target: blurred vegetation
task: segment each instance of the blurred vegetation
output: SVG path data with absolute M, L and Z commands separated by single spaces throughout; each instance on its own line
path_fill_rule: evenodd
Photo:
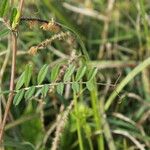
M 56 149 L 67 150 L 98 150 L 136 150 L 134 149 L 146 150 L 150 150 L 150 67 L 149 69 L 150 61 L 150 18 L 149 14 L 150 8 L 150 0 L 115 0 L 32 0 L 25 0 L 23 7 L 23 12 L 18 27 L 17 36 L 18 40 L 17 47 L 16 70 L 15 86 L 28 65 L 32 65 L 33 72 L 30 81 L 24 85 L 19 82 L 18 89 L 33 86 L 39 86 L 41 83 L 46 84 L 53 83 L 50 76 L 52 70 L 58 65 L 75 64 L 76 67 L 85 66 L 89 68 L 97 68 L 98 72 L 94 76 L 91 82 L 85 84 L 86 79 L 90 76 L 90 70 L 87 71 L 85 76 L 80 80 L 80 84 L 76 84 L 75 74 L 72 79 L 73 84 L 67 84 L 63 88 L 63 82 L 60 78 L 56 91 L 49 93 L 47 87 L 41 88 L 37 88 L 34 96 L 29 99 L 23 98 L 18 106 L 12 105 L 10 111 L 5 128 L 4 143 L 1 147 L 7 150 L 28 150 L 32 149 L 41 150 Z M 13 9 L 18 7 L 19 0 L 11 0 L 8 4 L 6 13 L 0 17 L 0 111 L 0 123 L 2 119 L 8 97 L 11 68 L 12 40 L 10 36 L 11 32 L 2 19 L 10 20 Z M 61 37 L 51 42 L 36 52 L 36 46 L 45 40 L 54 36 L 61 32 L 71 34 L 71 38 Z M 56 28 L 51 31 L 43 30 L 43 22 L 30 20 L 32 18 L 40 19 L 46 22 L 56 22 Z M 47 64 L 43 70 L 49 69 L 45 73 L 45 77 L 37 82 L 40 69 Z M 77 59 L 71 61 L 74 50 Z M 57 33 L 53 32 L 59 28 L 62 30 Z M 42 89 L 44 97 L 40 95 Z M 4 0 L 0 0 L 1 5 Z M 29 49 L 32 55 L 29 55 Z M 44 72 L 41 71 L 41 77 Z M 30 21 L 26 21 L 27 17 Z

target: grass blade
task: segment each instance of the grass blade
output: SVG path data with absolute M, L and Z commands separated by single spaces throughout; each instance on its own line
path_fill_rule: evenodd
M 118 93 L 122 92 L 121 91 L 133 78 L 144 69 L 150 65 L 150 57 L 149 57 L 131 71 L 121 82 L 117 87 L 115 91 L 110 95 L 105 105 L 105 110 L 108 110 L 110 106 L 118 94 Z

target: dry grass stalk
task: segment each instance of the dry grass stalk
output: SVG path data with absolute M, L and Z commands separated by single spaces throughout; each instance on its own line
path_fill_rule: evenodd
M 57 116 L 57 125 L 54 139 L 53 140 L 51 150 L 57 150 L 58 149 L 59 141 L 60 143 L 60 138 L 62 134 L 66 123 L 70 112 L 72 110 L 74 103 L 74 101 L 71 101 L 70 105 L 67 107 L 66 111 L 65 111 Z

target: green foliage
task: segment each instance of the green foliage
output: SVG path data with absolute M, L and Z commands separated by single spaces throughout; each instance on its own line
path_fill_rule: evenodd
M 19 23 L 20 13 L 17 9 L 17 13 L 15 9 L 14 15 L 12 19 L 13 19 L 12 24 L 12 30 L 13 28 L 14 30 Z
M 34 86 L 30 87 L 25 93 L 25 99 L 27 100 L 31 98 L 34 94 L 36 90 L 36 87 Z
M 79 83 L 75 82 L 72 83 L 72 88 L 74 92 L 78 93 L 80 91 L 80 87 Z
M 41 89 L 41 91 L 43 98 L 46 97 L 47 93 L 49 89 L 49 85 L 44 85 Z
M 136 75 L 142 71 L 148 66 L 150 65 L 150 58 L 148 58 L 140 64 L 129 73 L 124 79 L 125 80 L 121 80 L 123 81 L 118 85 L 116 89 L 117 93 L 115 92 L 112 93 L 109 98 L 105 105 L 105 109 L 107 110 L 111 104 L 114 99 L 121 90 L 126 86 L 129 81 L 133 79 Z
M 28 87 L 32 74 L 32 68 L 33 70 L 32 65 L 26 65 L 24 77 L 24 81 L 25 87 Z
M 24 95 L 25 91 L 24 89 L 20 90 L 19 90 L 17 94 L 15 96 L 13 102 L 13 103 L 16 107 L 21 101 Z
M 40 69 L 40 70 L 38 74 L 37 81 L 38 84 L 41 84 L 44 80 L 48 71 L 49 66 L 46 64 Z
M 24 83 L 25 87 L 28 87 L 29 83 L 31 79 L 32 73 L 32 68 L 33 70 L 32 65 L 26 65 L 25 70 L 21 75 L 18 80 L 16 84 L 16 90 L 19 90 L 23 85 Z
M 96 69 L 98 68 L 93 68 L 89 70 L 88 69 L 88 73 L 87 77 L 88 81 L 92 80 L 96 75 L 98 70 Z
M 16 90 L 19 90 L 23 85 L 24 84 L 25 72 L 23 72 L 19 78 L 16 84 Z
M 72 64 L 70 65 L 69 66 L 64 76 L 63 82 L 64 81 L 65 82 L 69 81 L 75 69 L 75 66 Z
M 22 91 L 24 91 L 25 95 L 25 99 L 28 100 L 33 96 L 36 90 L 36 86 L 38 85 L 32 85 L 30 88 L 29 85 L 30 81 L 32 77 L 33 71 L 33 66 L 29 64 L 28 63 L 25 67 L 25 70 L 18 79 L 16 85 L 16 90 L 18 90 L 17 94 L 15 96 L 15 100 L 14 104 L 17 105 L 18 105 L 23 97 Z M 68 69 L 67 70 L 64 75 L 64 82 L 60 82 L 55 85 L 55 83 L 54 82 L 54 86 L 56 86 L 56 90 L 58 94 L 62 95 L 64 90 L 65 82 L 70 80 L 72 75 L 74 74 L 75 69 L 76 69 L 74 65 L 69 65 Z M 71 85 L 74 92 L 78 93 L 80 90 L 80 86 L 78 82 L 80 80 L 81 80 L 84 75 L 86 71 L 86 66 L 82 65 L 81 67 L 77 68 L 76 79 L 76 80 L 71 83 L 73 85 Z M 38 84 L 41 84 L 45 79 L 48 72 L 48 70 L 49 66 L 45 64 L 39 71 L 37 77 Z M 60 69 L 60 65 L 57 65 L 50 71 L 51 81 L 55 81 L 58 75 Z M 95 74 L 96 76 L 95 70 L 92 69 L 91 74 L 90 72 L 91 78 L 89 75 L 90 80 L 86 83 L 87 90 L 88 88 L 90 91 L 94 89 L 93 81 L 90 79 L 93 78 Z M 47 95 L 49 88 L 51 88 L 51 85 L 47 84 L 43 84 L 41 88 L 41 93 L 43 98 L 45 98 Z M 27 88 L 29 89 L 25 90 L 24 90 L 23 85 Z M 20 90 L 19 89 L 22 89 Z
M 0 31 L 0 38 L 1 38 L 7 35 L 10 31 L 9 29 L 5 28 L 1 30 Z
M 58 65 L 54 66 L 51 70 L 50 81 L 53 82 L 55 81 L 58 75 L 60 67 L 59 63 Z
M 10 24 L 11 26 L 17 14 L 17 9 L 15 8 L 13 8 L 12 11 L 10 18 Z
M 61 95 L 63 94 L 64 89 L 64 85 L 61 81 L 59 84 L 58 82 L 57 89 L 57 93 Z
M 86 86 L 89 91 L 92 91 L 94 88 L 95 87 L 94 84 L 92 80 L 88 80 L 90 81 L 86 82 Z
M 81 66 L 77 71 L 76 77 L 76 81 L 77 81 L 81 80 L 85 73 L 87 68 L 86 66 Z
M 150 133 L 148 121 L 148 116 L 150 107 L 149 103 L 150 91 L 150 75 L 149 77 L 150 53 L 149 20 L 148 16 L 150 8 L 149 2 L 144 0 L 134 1 L 111 1 L 96 1 L 88 0 L 84 3 L 74 0 L 71 1 L 65 0 L 61 4 L 54 0 L 50 1 L 46 0 L 42 1 L 24 1 L 23 8 L 23 14 L 20 14 L 20 1 L 16 1 L 0 0 L 0 100 L 2 100 L 1 109 L 5 111 L 5 103 L 7 103 L 10 92 L 14 92 L 13 104 L 17 107 L 10 107 L 8 122 L 5 127 L 4 142 L 5 147 L 1 149 L 16 150 L 32 149 L 43 150 L 50 149 L 55 137 L 55 132 L 59 135 L 57 145 L 58 149 L 83 150 L 85 149 L 90 150 L 98 149 L 102 150 L 109 149 L 113 150 L 130 149 L 149 149 Z M 15 90 L 11 91 L 9 89 L 10 85 L 13 51 L 15 47 L 12 36 L 12 31 L 17 39 L 17 52 L 15 68 Z M 33 55 L 29 55 L 28 50 L 33 50 Z M 62 37 L 62 31 L 64 34 L 69 32 L 66 37 Z M 55 20 L 51 19 L 49 12 L 54 16 Z M 38 20 L 34 15 L 38 11 Z M 50 31 L 60 29 L 57 33 Z M 65 118 L 60 116 L 69 113 Z M 49 42 L 50 46 L 46 45 L 45 42 Z M 77 55 L 72 58 L 72 54 Z M 118 79 L 118 74 L 122 75 Z M 9 120 L 13 117 L 13 121 Z M 44 102 L 40 103 L 42 99 Z M 59 121 L 59 115 L 61 123 Z
M 0 17 L 3 17 L 6 13 L 8 9 L 8 2 L 10 1 L 6 0 L 1 0 L 0 11 Z

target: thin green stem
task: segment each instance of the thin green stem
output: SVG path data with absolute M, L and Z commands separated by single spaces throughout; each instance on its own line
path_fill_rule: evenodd
M 146 12 L 144 4 L 144 1 L 142 0 L 138 1 L 140 2 L 139 5 L 140 3 L 140 8 L 143 21 L 144 25 L 144 32 L 146 40 L 146 45 L 148 50 L 146 51 L 148 55 L 150 52 L 150 48 L 149 50 L 150 43 L 149 32 L 148 27 L 148 23 L 146 19 Z
M 80 150 L 84 150 L 82 138 L 81 132 L 80 121 L 78 117 L 78 113 L 79 115 L 78 111 L 77 100 L 77 96 L 75 92 L 74 93 L 74 99 L 75 107 L 76 117 L 77 131 L 79 143 Z
M 88 141 L 90 149 L 90 150 L 94 150 L 93 147 L 92 141 L 91 141 L 90 137 L 88 137 Z
M 90 92 L 91 96 L 92 107 L 94 115 L 94 118 L 96 126 L 96 130 L 102 130 L 101 124 L 101 120 L 99 112 L 99 105 L 98 101 L 97 88 L 95 83 L 95 88 Z M 98 140 L 97 138 L 98 145 L 98 149 L 100 150 L 104 150 L 104 141 L 102 133 L 101 135 L 98 135 Z

